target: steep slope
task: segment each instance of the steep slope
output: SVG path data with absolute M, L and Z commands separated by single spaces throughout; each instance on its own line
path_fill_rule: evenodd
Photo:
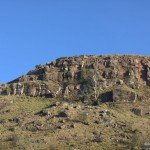
M 0 90 L 0 95 L 9 95 L 11 94 L 16 95 L 20 95 L 24 94 L 28 96 L 42 96 L 51 98 L 55 97 L 59 97 L 71 100 L 80 100 L 88 102 L 92 100 L 93 101 L 99 101 L 103 102 L 112 101 L 132 101 L 141 100 L 146 101 L 150 99 L 150 57 L 142 56 L 132 56 L 124 55 L 120 56 L 116 55 L 112 56 L 95 56 L 91 55 L 89 56 L 67 57 L 58 59 L 45 65 L 37 65 L 35 69 L 28 72 L 27 75 L 22 76 L 6 84 L 1 85 Z

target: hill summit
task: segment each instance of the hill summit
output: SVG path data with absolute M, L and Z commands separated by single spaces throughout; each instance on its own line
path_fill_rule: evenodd
M 0 87 L 0 95 L 20 95 L 25 94 L 26 96 L 30 96 L 34 97 L 38 96 L 52 98 L 59 97 L 73 101 L 74 100 L 80 100 L 84 102 L 90 103 L 101 102 L 128 101 L 132 101 L 141 100 L 146 101 L 150 99 L 150 56 L 119 55 L 114 55 L 106 56 L 98 55 L 100 56 L 92 55 L 81 55 L 83 56 L 68 57 L 60 58 L 44 65 L 37 65 L 34 70 L 29 71 L 27 74 L 20 77 L 6 84 L 2 84 Z

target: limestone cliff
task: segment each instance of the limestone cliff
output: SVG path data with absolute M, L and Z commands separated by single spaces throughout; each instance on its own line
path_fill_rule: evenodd
M 25 75 L 18 78 L 6 84 L 0 85 L 0 95 L 8 95 L 12 94 L 16 95 L 20 95 L 24 94 L 28 96 L 42 96 L 50 98 L 55 97 L 59 97 L 65 99 L 72 100 L 81 100 L 88 103 L 92 101 L 93 102 L 123 101 L 134 101 L 139 100 L 146 101 L 150 100 L 150 56 L 117 55 L 103 56 L 88 55 L 88 56 L 83 55 L 83 56 L 74 57 L 70 57 L 60 58 L 44 65 L 37 65 L 35 69 L 30 71 Z

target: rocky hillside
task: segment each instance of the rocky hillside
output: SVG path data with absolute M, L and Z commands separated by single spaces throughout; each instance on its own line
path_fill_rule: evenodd
M 44 65 L 37 65 L 35 69 L 30 71 L 26 74 L 6 84 L 0 85 L 0 95 L 20 95 L 24 94 L 28 96 L 36 97 L 37 96 L 46 97 L 50 98 L 59 97 L 70 100 L 80 100 L 86 103 L 92 103 L 114 101 L 134 101 L 138 100 L 147 101 L 150 99 L 150 56 L 132 56 L 124 55 L 120 56 L 116 55 L 112 56 L 95 56 L 91 55 L 87 56 L 83 55 L 78 57 L 70 57 L 60 58 Z
M 0 150 L 84 150 L 146 150 L 150 149 L 150 57 L 142 56 L 120 56 L 116 55 L 114 56 L 85 56 L 61 58 L 49 63 L 45 65 L 37 65 L 35 69 L 20 77 L 6 84 L 0 85 Z

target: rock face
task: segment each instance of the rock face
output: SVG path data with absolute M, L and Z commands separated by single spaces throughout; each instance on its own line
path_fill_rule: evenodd
M 145 101 L 150 100 L 150 56 L 134 56 L 124 55 L 120 56 L 116 55 L 112 56 L 96 56 L 90 55 L 88 56 L 70 57 L 60 58 L 56 60 L 45 65 L 37 65 L 35 69 L 28 72 L 27 75 L 22 76 L 6 84 L 0 85 L 0 95 L 20 95 L 24 94 L 28 96 L 42 96 L 50 98 L 57 97 L 64 98 L 70 100 L 95 101 L 109 102 L 110 101 L 132 101 L 141 100 Z

